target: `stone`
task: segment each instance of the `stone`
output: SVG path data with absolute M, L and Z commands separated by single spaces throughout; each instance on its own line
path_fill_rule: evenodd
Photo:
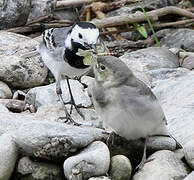
M 15 144 L 12 139 L 11 134 L 10 134 L 7 133 L 0 136 L 0 165 L 0 180 L 9 180 L 14 169 L 15 165 L 18 155 L 18 150 Z
M 0 135 L 5 133 L 8 132 L 12 132 L 16 130 L 22 125 L 24 124 L 32 121 L 33 117 L 31 114 L 27 114 L 15 113 L 9 112 L 9 111 L 0 101 L 0 118 L 1 116 L 0 121 Z
M 12 92 L 8 85 L 1 81 L 0 82 L 0 99 L 8 99 L 12 97 Z
M 193 138 L 191 135 L 190 140 L 191 141 L 189 141 L 184 145 L 183 150 L 185 157 L 186 160 L 189 165 L 193 170 L 194 168 L 194 140 L 193 139 L 194 135 Z
M 61 103 L 56 93 L 56 86 L 54 82 L 53 84 L 45 85 L 47 86 L 36 87 L 32 89 L 27 93 L 26 98 L 25 100 L 26 104 L 33 104 L 37 109 L 41 106 L 43 105 L 47 105 L 51 104 L 56 105 L 56 104 L 61 105 Z M 73 96 L 76 104 L 81 104 L 85 107 L 90 107 L 92 103 L 91 102 L 90 98 L 88 97 L 87 93 L 83 87 L 78 81 L 74 80 L 70 80 L 70 84 Z M 64 102 L 68 102 L 70 101 L 70 97 L 68 89 L 66 80 L 61 80 L 62 95 Z
M 5 29 L 13 27 L 21 26 L 25 24 L 27 21 L 28 16 L 30 12 L 31 4 L 31 0 L 2 0 L 0 3 L 0 29 Z
M 120 57 L 121 60 L 126 63 L 126 64 L 131 70 L 135 69 L 134 70 L 146 72 L 152 70 L 154 70 L 162 68 L 175 68 L 179 67 L 179 64 L 178 57 L 166 48 L 154 47 L 151 47 L 147 48 L 127 53 Z
M 155 87 L 160 80 L 164 80 L 172 78 L 176 78 L 186 75 L 191 71 L 185 68 L 180 67 L 178 68 L 162 68 L 154 70 L 151 70 L 146 73 L 148 74 L 150 78 L 151 76 L 151 80 L 152 84 L 151 82 L 152 87 Z
M 62 161 L 74 152 L 75 152 L 88 145 L 95 140 L 102 140 L 107 138 L 107 134 L 105 134 L 103 130 L 95 128 L 84 126 L 75 126 L 57 122 L 53 122 L 44 120 L 45 121 L 38 121 L 29 123 L 22 125 L 19 129 L 15 131 L 14 136 L 14 140 L 23 153 L 36 157 L 49 160 L 60 162 Z
M 167 150 L 160 150 L 162 151 L 158 151 L 151 155 L 148 159 L 149 162 L 145 163 L 142 169 L 139 169 L 137 173 L 136 172 L 132 180 L 154 180 L 158 179 L 159 176 L 160 180 L 175 179 L 182 179 L 187 176 L 189 171 L 185 164 L 179 159 L 176 157 L 175 153 Z
M 4 31 L 0 31 L 0 40 L 1 38 L 0 45 L 0 79 L 9 85 L 13 87 L 22 89 L 42 85 L 46 78 L 48 70 L 46 66 L 44 66 L 40 56 L 35 56 L 30 58 L 26 58 L 22 57 L 22 55 L 28 52 L 34 50 L 35 46 L 39 44 L 38 42 L 28 37 L 21 35 Z
M 177 29 L 165 30 L 165 33 L 162 29 L 161 31 L 163 32 L 157 32 L 157 38 L 159 35 L 160 41 L 160 45 L 163 46 L 170 48 L 181 48 L 187 51 L 194 52 L 194 46 L 193 42 L 194 34 L 194 30 L 187 28 L 175 28 Z
M 31 4 L 31 8 L 32 7 L 28 18 L 28 22 L 30 22 L 34 20 L 37 20 L 39 18 L 50 14 L 53 13 L 56 5 L 56 0 L 40 0 L 42 1 L 36 0 L 32 0 Z
M 36 180 L 43 180 L 48 179 L 46 180 L 51 180 L 55 179 L 56 180 L 60 180 L 64 179 L 62 170 L 61 169 L 61 168 L 53 164 L 46 163 L 42 162 L 35 162 L 30 159 L 30 158 L 25 156 L 20 159 L 16 168 L 16 172 L 13 179 L 16 180 L 23 180 L 27 179 Z
M 40 107 L 39 107 L 37 111 L 34 115 L 34 118 L 37 119 L 43 119 L 65 123 L 66 119 L 65 118 L 65 112 L 63 108 L 59 106 L 55 105 L 44 105 Z M 80 108 L 80 110 L 85 117 L 85 120 L 79 115 L 75 109 L 74 107 L 71 116 L 75 121 L 85 125 L 101 128 L 102 128 L 102 123 L 99 118 L 95 110 L 90 108 Z M 70 110 L 70 106 L 68 106 L 67 109 Z
M 98 176 L 106 174 L 108 172 L 110 161 L 110 153 L 108 148 L 105 143 L 98 141 L 94 141 L 96 142 L 91 143 L 88 147 L 84 148 L 81 152 L 74 156 L 72 156 L 65 160 L 63 166 L 65 177 L 70 180 L 77 180 L 81 179 L 85 180 L 93 176 Z
M 189 56 L 185 58 L 184 57 L 183 63 L 181 65 L 182 67 L 190 70 L 194 69 L 194 56 Z
M 68 9 L 68 8 L 64 9 L 56 9 L 54 12 L 54 19 L 60 20 L 64 20 L 68 22 L 76 22 L 77 20 L 77 15 L 75 10 L 71 8 Z
M 25 107 L 25 105 L 24 101 L 13 99 L 7 99 L 8 101 L 6 104 L 6 106 L 10 111 L 15 112 L 19 112 L 17 113 L 24 111 Z
M 194 178 L 194 171 L 192 171 L 187 177 L 182 180 L 193 180 Z
M 157 86 L 153 87 L 153 91 L 161 103 L 163 109 L 167 120 L 169 129 L 174 138 L 176 138 L 179 143 L 184 147 L 184 144 L 186 144 L 194 134 L 193 130 L 194 128 L 194 123 L 193 119 L 194 115 L 193 107 L 194 103 L 194 72 L 191 72 L 181 77 L 174 78 L 158 81 Z
M 117 156 L 113 156 L 111 159 L 110 175 L 112 180 L 127 180 L 131 179 L 131 176 L 132 168 L 130 160 L 125 156 L 121 155 L 115 155 Z

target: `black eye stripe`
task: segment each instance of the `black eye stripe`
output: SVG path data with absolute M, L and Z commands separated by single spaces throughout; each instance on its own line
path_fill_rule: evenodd
M 79 38 L 82 39 L 83 38 L 82 34 L 79 33 Z

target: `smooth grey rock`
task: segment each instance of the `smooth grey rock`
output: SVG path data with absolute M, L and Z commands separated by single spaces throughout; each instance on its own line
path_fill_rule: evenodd
M 126 64 L 129 68 L 133 70 L 134 69 L 138 71 L 141 71 L 146 72 L 150 70 L 155 70 L 161 68 L 175 68 L 179 67 L 179 64 L 178 57 L 166 48 L 152 47 L 148 47 L 150 48 L 147 48 L 127 53 L 120 57 L 121 60 L 126 63 Z
M 25 100 L 26 104 L 33 104 L 37 108 L 43 105 L 47 105 L 51 104 L 56 105 L 56 104 L 61 105 L 61 104 L 56 93 L 56 87 L 55 83 L 49 85 L 38 87 L 36 87 L 32 89 L 27 93 L 26 98 Z M 81 104 L 85 107 L 88 107 L 92 105 L 91 101 L 83 87 L 78 81 L 74 80 L 70 80 L 70 84 L 73 96 L 76 104 Z M 70 101 L 70 97 L 68 89 L 66 80 L 61 80 L 62 95 L 64 102 L 68 102 Z
M 0 99 L 8 99 L 12 97 L 12 93 L 11 90 L 8 85 L 1 81 L 0 82 Z
M 187 162 L 193 170 L 194 168 L 194 138 L 193 140 L 194 136 L 191 136 L 190 141 L 189 141 L 184 145 L 183 152 L 184 152 L 185 158 Z
M 161 33 L 160 31 L 155 35 L 160 36 L 160 45 L 163 46 L 170 48 L 181 48 L 185 50 L 193 52 L 194 50 L 194 45 L 193 41 L 194 35 L 194 30 L 185 28 L 180 28 L 176 29 L 172 29 L 168 32 L 170 33 Z
M 25 123 L 30 122 L 32 121 L 33 117 L 31 114 L 27 114 L 15 113 L 9 112 L 9 110 L 4 106 L 6 105 L 1 104 L 1 101 L 0 103 L 0 134 L 3 134 L 7 132 L 11 132 L 17 130 L 21 125 Z
M 23 151 L 23 152 L 33 156 L 51 160 L 60 161 L 64 160 L 64 158 L 68 157 L 71 153 L 76 151 L 86 146 L 95 140 L 101 140 L 107 137 L 103 130 L 91 127 L 67 125 L 67 124 L 48 121 L 37 121 L 37 122 L 25 124 L 17 130 L 14 134 L 14 139 L 17 144 Z
M 56 0 L 32 0 L 31 5 L 31 11 L 28 18 L 28 22 L 35 20 L 43 16 L 49 15 L 49 14 L 53 13 L 56 5 Z
M 74 156 L 72 156 L 65 160 L 63 167 L 64 171 L 65 177 L 70 180 L 83 180 L 93 176 L 98 176 L 106 174 L 108 172 L 110 161 L 110 153 L 108 147 L 103 142 L 99 141 L 96 141 L 92 143 L 87 147 L 81 151 L 81 152 Z
M 129 180 L 131 177 L 132 168 L 130 160 L 125 156 L 121 155 L 115 155 L 117 156 L 113 156 L 111 159 L 110 175 L 112 180 Z
M 181 68 L 162 68 L 154 70 L 148 71 L 147 73 L 152 77 L 152 81 L 161 80 L 163 80 L 171 78 L 177 78 L 185 75 L 191 71 L 187 70 L 189 69 L 183 68 L 179 67 Z
M 194 171 L 192 171 L 187 177 L 182 180 L 193 180 L 194 178 Z
M 184 59 L 182 64 L 181 65 L 182 67 L 190 70 L 194 69 L 194 56 L 189 56 Z
M 28 58 L 24 58 L 20 56 L 30 51 L 32 51 L 35 47 L 35 46 L 39 44 L 38 42 L 22 35 L 17 34 L 4 31 L 1 31 L 0 34 L 0 79 L 9 85 L 13 87 L 20 88 L 27 88 L 37 86 L 43 84 L 43 83 L 46 78 L 48 70 L 41 60 L 40 56 L 39 55 L 34 57 Z
M 20 26 L 24 25 L 26 22 L 30 11 L 31 5 L 31 0 L 1 0 L 0 5 L 0 29 L 4 29 L 13 27 Z
M 184 148 L 184 144 L 188 142 L 194 134 L 193 130 L 194 128 L 194 123 L 193 119 L 194 115 L 193 107 L 194 103 L 194 72 L 191 72 L 186 75 L 181 77 L 164 80 L 158 82 L 153 91 L 157 97 L 160 101 L 167 119 L 168 125 L 171 133 Z
M 4 134 L 0 136 L 0 180 L 9 180 L 14 169 L 15 165 L 18 155 L 18 150 L 15 144 L 12 140 L 12 138 L 10 134 Z
M 56 180 L 60 180 L 64 179 L 62 170 L 61 169 L 61 168 L 53 164 L 46 163 L 40 162 L 36 162 L 32 161 L 29 157 L 24 157 L 20 159 L 17 166 L 16 172 L 13 179 L 16 180 L 24 180 L 28 179 L 33 180 L 51 180 L 55 179 Z
M 65 117 L 65 113 L 63 108 L 59 106 L 55 105 L 44 105 L 40 107 L 34 115 L 35 120 L 36 119 L 41 119 L 39 118 L 46 120 L 55 121 L 65 123 L 66 119 L 63 117 Z M 84 108 L 80 108 L 80 110 L 83 114 L 85 116 L 85 120 L 79 115 L 75 109 L 74 107 L 71 116 L 74 120 L 82 124 L 90 126 L 102 128 L 102 120 L 101 122 L 95 110 L 94 109 Z M 70 110 L 70 106 L 68 106 L 67 109 Z
M 145 163 L 142 169 L 138 170 L 138 172 L 134 175 L 133 180 L 155 180 L 159 178 L 161 179 L 159 180 L 176 179 L 182 179 L 187 176 L 189 171 L 188 170 L 185 164 L 179 159 L 176 156 L 173 152 L 166 150 L 160 150 L 162 151 L 158 151 L 151 155 L 148 159 L 153 159 L 149 162 Z
M 181 68 L 162 68 L 154 70 L 151 70 L 146 73 L 151 77 L 152 81 L 152 87 L 155 87 L 160 80 L 163 80 L 172 78 L 176 78 L 186 75 L 191 71 L 185 68 L 179 67 Z

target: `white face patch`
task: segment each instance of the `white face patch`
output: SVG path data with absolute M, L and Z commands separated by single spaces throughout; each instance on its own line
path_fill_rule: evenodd
M 75 26 L 72 30 L 71 35 L 71 40 L 72 38 L 74 42 L 77 42 L 83 45 L 85 44 L 83 43 L 92 44 L 96 44 L 98 40 L 99 34 L 99 30 L 96 28 L 81 28 L 80 26 L 76 25 Z

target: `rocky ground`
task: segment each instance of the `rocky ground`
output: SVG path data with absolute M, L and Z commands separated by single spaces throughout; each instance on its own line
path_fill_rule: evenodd
M 165 180 L 177 179 L 194 180 L 194 69 L 194 55 L 190 55 L 184 59 L 180 57 L 181 51 L 181 47 L 190 52 L 194 52 L 194 30 L 187 28 L 171 29 L 162 29 L 156 33 L 160 41 L 161 47 L 152 46 L 134 50 L 125 50 L 123 54 L 119 57 L 121 61 L 125 62 L 135 75 L 150 87 L 160 101 L 168 121 L 168 128 L 171 133 L 184 148 L 178 149 L 174 140 L 167 137 L 153 137 L 149 139 L 148 146 L 148 158 L 149 162 L 145 164 L 143 168 L 138 170 L 135 169 L 136 165 L 140 162 L 143 150 L 143 142 L 140 140 L 129 142 L 119 137 L 115 137 L 113 146 L 107 143 L 108 133 L 103 129 L 101 121 L 96 113 L 89 95 L 88 90 L 93 81 L 93 77 L 86 76 L 82 77 L 82 82 L 86 84 L 86 87 L 75 80 L 70 80 L 71 85 L 76 104 L 82 104 L 85 108 L 81 109 L 86 118 L 83 120 L 74 109 L 71 117 L 84 125 L 79 126 L 75 126 L 65 123 L 64 115 L 64 111 L 55 92 L 55 84 L 47 68 L 43 63 L 39 55 L 29 58 L 23 58 L 22 55 L 33 50 L 39 43 L 42 37 L 32 38 L 18 34 L 5 31 L 0 31 L 0 165 L 0 180 L 48 179 L 63 180 L 61 179 L 78 180 L 86 179 L 93 180 L 120 180 L 126 180 L 130 179 L 137 180 L 154 180 L 158 179 Z M 29 17 L 32 20 L 36 19 L 37 11 L 40 12 L 40 16 L 51 12 L 57 1 L 42 1 L 45 5 L 42 10 L 37 9 L 40 5 L 38 1 L 33 0 L 33 10 Z M 19 7 L 25 11 L 15 9 L 24 17 L 24 13 L 28 13 L 29 1 L 18 1 Z M 64 101 L 69 101 L 66 82 L 63 80 L 62 85 L 63 97 Z M 116 15 L 113 13 L 129 13 L 131 9 L 128 7 L 123 7 L 109 14 L 111 16 Z M 0 23 L 3 28 L 13 27 L 13 23 L 19 21 L 12 19 L 12 24 L 8 23 L 4 25 Z M 135 35 L 128 33 L 123 33 L 122 36 L 129 39 Z M 0 8 L 12 8 L 0 3 Z M 4 17 L 0 14 L 0 22 L 5 21 Z M 64 19 L 64 14 L 69 14 L 69 11 L 60 14 Z M 107 46 L 111 46 L 111 41 L 106 41 Z M 24 24 L 28 21 L 23 17 Z M 43 11 L 44 7 L 47 11 Z M 72 14 L 69 18 L 73 18 Z M 176 3 L 179 1 L 172 1 Z

